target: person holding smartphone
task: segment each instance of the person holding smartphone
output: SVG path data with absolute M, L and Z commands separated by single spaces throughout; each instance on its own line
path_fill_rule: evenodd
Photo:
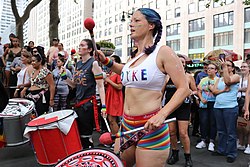
M 227 157 L 227 163 L 233 163 L 237 156 L 237 143 L 236 124 L 238 116 L 238 109 L 237 96 L 240 79 L 240 76 L 237 74 L 235 74 L 235 67 L 234 63 L 230 60 L 225 61 L 223 57 L 219 60 L 223 71 L 223 77 L 217 79 L 214 86 L 209 85 L 209 88 L 216 97 L 214 107 L 214 112 L 216 120 L 217 129 L 218 135 L 218 145 L 217 150 L 213 155 L 222 155 Z

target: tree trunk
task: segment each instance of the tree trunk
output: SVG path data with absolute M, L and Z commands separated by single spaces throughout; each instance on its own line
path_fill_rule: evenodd
M 58 25 L 60 21 L 58 11 L 58 0 L 50 0 L 50 16 L 49 29 L 49 33 L 50 45 L 52 45 L 52 42 L 53 38 L 58 38 Z
M 16 0 L 11 0 L 11 6 L 16 23 L 16 37 L 17 35 L 20 41 L 20 46 L 23 47 L 23 25 L 27 20 L 29 18 L 30 12 L 33 8 L 41 2 L 41 0 L 34 0 L 28 5 L 24 11 L 24 13 L 22 17 L 21 18 L 18 12 L 16 4 Z
M 16 32 L 17 36 L 20 41 L 19 44 L 20 42 L 20 47 L 23 47 L 24 46 L 23 41 L 23 23 L 24 25 L 23 20 L 21 17 L 19 21 L 16 21 Z

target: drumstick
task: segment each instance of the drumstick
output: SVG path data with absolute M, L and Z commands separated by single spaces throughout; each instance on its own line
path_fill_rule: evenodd
M 108 132 L 105 133 L 101 135 L 99 139 L 100 143 L 108 145 L 113 143 L 115 139 L 123 136 L 127 134 L 128 134 L 139 131 L 144 130 L 144 127 L 140 127 L 138 128 L 124 132 L 122 132 L 115 134 L 114 135 Z M 176 118 L 170 118 L 172 119 L 168 119 L 163 122 L 164 124 L 167 123 L 171 122 L 176 121 Z
M 86 18 L 84 21 L 84 25 L 87 30 L 89 31 L 93 45 L 95 53 L 99 60 L 99 57 L 97 53 L 97 48 L 96 43 L 94 37 L 93 28 L 95 27 L 95 23 L 93 19 L 91 18 Z
M 107 121 L 107 118 L 105 117 L 103 117 L 104 120 L 107 128 L 109 133 L 110 131 L 111 133 L 111 130 Z

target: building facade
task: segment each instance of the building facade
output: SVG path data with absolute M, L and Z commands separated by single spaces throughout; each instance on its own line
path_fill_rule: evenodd
M 215 3 L 211 2 L 209 8 L 205 8 L 208 2 L 207 0 L 138 0 L 128 0 L 124 1 L 120 0 L 105 0 L 104 4 L 102 0 L 95 0 L 94 15 L 93 13 L 94 18 L 98 24 L 96 28 L 97 40 L 107 40 L 113 42 L 116 47 L 116 54 L 122 57 L 124 62 L 128 57 L 131 45 L 130 43 L 129 18 L 127 18 L 128 13 L 132 13 L 133 8 L 135 10 L 141 7 L 146 7 L 154 9 L 159 12 L 162 18 L 163 28 L 162 38 L 160 42 L 169 46 L 177 53 L 187 54 L 190 58 L 198 60 L 202 59 L 208 52 L 219 48 L 231 50 L 243 56 L 249 52 L 250 44 L 250 31 L 249 26 L 250 10 L 249 6 L 243 5 L 242 0 L 224 0 L 223 6 L 219 3 Z M 123 11 L 125 12 L 125 22 L 121 22 Z
M 65 47 L 65 50 L 70 51 L 72 48 L 77 49 L 80 41 L 84 38 L 90 38 L 89 33 L 84 27 L 83 22 L 88 17 L 92 17 L 95 22 L 94 32 L 96 41 L 106 40 L 111 42 L 116 46 L 115 53 L 122 58 L 123 63 L 127 60 L 133 46 L 133 42 L 130 38 L 130 34 L 129 23 L 133 12 L 137 9 L 142 7 L 146 7 L 154 9 L 161 15 L 163 27 L 162 37 L 160 43 L 169 45 L 175 52 L 187 55 L 191 58 L 196 60 L 200 60 L 210 51 L 221 48 L 231 50 L 243 56 L 250 53 L 250 6 L 245 6 L 241 0 L 222 0 L 223 6 L 218 3 L 211 2 L 209 8 L 205 8 L 209 0 L 117 0 L 89 0 L 79 1 L 59 0 L 59 14 L 60 20 L 58 32 L 59 32 L 59 38 Z M 44 46 L 46 51 L 49 47 L 49 0 L 43 0 L 32 10 L 28 21 L 27 26 L 24 30 L 25 36 L 25 44 L 30 40 L 35 41 L 35 44 Z M 3 0 L 5 5 L 11 2 L 9 0 Z

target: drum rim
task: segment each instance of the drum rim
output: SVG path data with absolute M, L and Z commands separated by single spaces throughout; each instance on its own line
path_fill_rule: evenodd
M 35 125 L 29 125 L 29 123 L 31 123 L 33 121 L 38 119 L 39 117 L 36 118 L 30 121 L 27 125 L 27 127 L 38 127 L 48 125 L 53 123 L 58 122 L 71 116 L 74 115 L 75 111 L 74 110 L 66 109 L 73 112 L 68 115 L 55 121 L 43 124 Z M 64 110 L 58 110 L 61 111 L 66 111 Z M 58 112 L 59 111 L 56 111 L 52 113 Z
M 73 153 L 69 155 L 62 160 L 61 160 L 57 163 L 56 163 L 55 167 L 60 167 L 58 165 L 64 161 L 71 156 L 75 154 L 77 154 L 84 151 L 94 150 L 98 149 L 97 150 L 107 151 L 115 155 L 119 159 L 123 166 L 125 165 L 123 164 L 121 159 L 120 159 L 119 155 L 116 154 L 116 153 L 109 149 L 101 147 L 95 147 L 93 148 L 86 148 L 79 151 Z

